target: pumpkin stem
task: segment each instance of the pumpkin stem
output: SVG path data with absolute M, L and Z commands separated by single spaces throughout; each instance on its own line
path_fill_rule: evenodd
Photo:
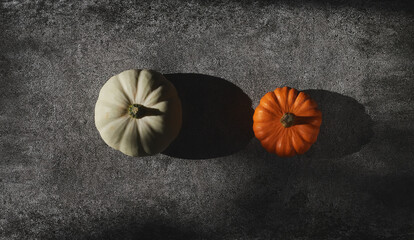
M 137 119 L 142 118 L 146 116 L 152 116 L 161 115 L 162 113 L 160 110 L 152 108 L 148 108 L 140 104 L 131 104 L 128 108 L 128 113 L 132 118 L 136 118 Z
M 280 121 L 285 128 L 286 128 L 290 127 L 294 125 L 296 116 L 292 113 L 286 113 L 281 117 Z
M 138 104 L 131 104 L 128 108 L 128 112 L 131 117 L 136 118 L 142 118 L 145 114 L 145 109 L 147 108 L 142 105 Z

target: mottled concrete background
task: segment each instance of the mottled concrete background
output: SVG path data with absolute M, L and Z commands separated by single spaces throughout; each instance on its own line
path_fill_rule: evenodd
M 116 1 L 38 1 L 2 0 L 0 34 L 0 239 L 326 239 L 414 239 L 414 23 L 413 8 L 408 1 L 300 2 L 243 1 L 150 1 L 144 2 Z M 149 68 L 163 72 L 176 85 L 183 100 L 184 124 L 182 133 L 164 154 L 144 158 L 129 157 L 106 146 L 94 125 L 94 107 L 100 88 L 109 77 L 130 68 Z M 325 117 L 318 141 L 306 155 L 283 159 L 265 152 L 251 133 L 251 115 L 263 94 L 285 84 L 306 91 L 317 100 Z

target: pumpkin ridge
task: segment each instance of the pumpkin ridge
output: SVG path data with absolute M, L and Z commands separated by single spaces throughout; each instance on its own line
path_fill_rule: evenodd
M 122 131 L 126 131 L 125 130 L 127 124 L 128 118 L 121 117 L 120 119 L 120 123 L 118 123 L 119 126 L 111 132 L 111 136 L 113 136 L 109 139 L 113 139 L 113 137 L 114 133 Z M 121 142 L 121 136 L 118 136 L 115 141 L 111 142 L 111 145 L 112 143 L 114 149 L 119 150 L 120 140 Z M 101 132 L 106 132 L 106 129 L 112 124 L 117 123 L 114 121 L 107 124 L 102 128 L 101 127 Z M 105 137 L 104 140 L 106 143 Z M 107 144 L 109 145 L 108 142 Z
M 296 114 L 298 115 L 295 115 L 302 119 L 302 122 L 309 122 L 313 120 L 316 120 L 322 117 L 321 111 L 317 109 L 313 108 L 310 108 L 305 111 L 302 111 Z
M 261 105 L 257 108 L 259 108 L 256 114 L 254 114 L 253 118 L 261 118 L 266 117 L 266 119 L 262 121 L 258 121 L 261 122 L 265 122 L 272 121 L 272 120 L 277 118 L 276 114 L 268 109 Z
M 295 111 L 298 115 L 302 115 L 305 112 L 307 112 L 313 109 L 317 109 L 318 106 L 317 106 L 316 102 L 309 98 L 307 100 L 302 103 L 297 107 Z
M 285 152 L 286 144 L 287 140 L 288 142 L 286 135 L 288 134 L 286 133 L 287 129 L 285 128 L 283 128 L 279 138 L 277 138 L 274 147 L 274 149 L 276 153 L 280 153 L 277 155 L 284 157 L 286 156 Z
M 273 112 L 272 111 L 270 108 L 271 107 L 265 104 L 261 104 L 261 110 L 271 116 L 275 116 L 275 113 Z
M 310 98 L 307 94 L 303 92 L 299 92 L 299 93 L 296 98 L 292 106 L 291 111 L 294 113 L 298 113 L 298 109 L 297 108 L 301 106 L 302 106 L 303 103 Z
M 156 130 L 152 125 L 146 123 L 147 128 L 149 129 L 153 136 L 154 135 L 162 133 L 161 132 Z M 145 122 L 148 120 L 144 120 Z
M 119 97 L 123 99 L 118 99 L 114 98 L 113 100 L 114 102 L 118 102 L 121 104 L 127 104 L 129 103 L 129 99 L 127 98 L 125 93 L 118 79 L 118 76 L 113 76 L 107 81 L 101 89 L 99 93 L 98 100 L 100 99 L 104 99 L 105 97 L 103 96 L 108 95 L 112 95 L 110 96 L 115 97 L 117 95 L 122 95 Z M 108 89 L 113 89 L 113 91 L 108 92 Z
M 162 87 L 164 86 L 161 85 L 152 90 L 150 94 L 148 95 L 143 99 L 141 99 L 142 103 L 142 105 L 146 106 L 150 106 L 150 104 L 148 102 L 152 100 L 154 97 L 154 95 L 161 95 L 162 89 L 163 91 Z M 153 100 L 158 102 L 158 98 L 157 100 Z M 135 99 L 136 101 L 136 98 Z
M 259 139 L 261 143 L 262 146 L 269 151 L 270 150 L 271 150 L 273 145 L 276 143 L 277 139 L 278 138 L 269 138 L 275 134 L 276 133 L 272 133 L 271 136 L 268 136 L 264 138 L 260 139 Z
M 277 116 L 275 112 L 276 110 L 277 112 L 278 113 L 283 114 L 282 110 L 279 105 L 276 98 L 275 99 L 272 95 L 273 92 L 269 92 L 269 93 L 265 95 L 265 96 L 260 102 L 259 106 L 263 107 L 265 109 L 272 115 Z
M 162 131 L 160 132 L 158 132 L 153 129 L 151 124 L 149 124 L 148 119 L 139 119 L 139 125 L 138 123 L 140 133 L 144 133 L 145 137 L 153 138 L 157 138 L 157 136 L 162 135 Z M 154 148 L 150 146 L 142 144 L 145 142 L 147 142 L 142 139 L 143 136 L 141 134 L 140 139 L 141 147 L 146 154 L 152 154 L 152 153 L 154 150 Z M 158 145 L 164 145 L 160 143 L 159 143 Z M 146 130 L 143 129 L 145 126 Z
M 145 142 L 145 138 L 148 138 L 148 131 L 143 129 L 145 126 L 145 128 L 149 128 L 149 125 L 145 119 L 140 119 L 139 122 L 138 127 L 139 125 L 139 132 L 142 133 L 139 137 L 140 139 L 141 146 L 144 152 L 148 153 L 150 149 L 145 149 L 149 147 L 148 146 L 144 146 L 143 142 Z M 149 137 L 152 138 L 152 137 L 153 136 Z M 144 135 L 146 136 L 143 136 Z
M 111 121 L 118 118 L 123 117 L 126 115 L 126 110 L 124 107 L 114 106 L 116 107 L 109 105 L 105 104 L 105 101 L 98 100 L 95 106 L 94 112 L 95 114 L 95 124 L 98 129 L 99 129 Z
M 129 103 L 131 103 L 131 100 L 128 95 L 125 89 L 124 88 L 123 84 L 119 76 L 117 74 L 116 78 L 118 83 L 119 83 L 120 87 L 119 89 L 120 89 L 122 93 Z
M 296 128 L 297 133 L 300 134 L 304 141 L 310 144 L 312 144 L 316 141 L 316 137 L 314 140 L 309 140 L 305 138 L 305 134 L 306 136 L 311 135 L 313 135 L 319 132 L 314 130 L 317 128 L 312 126 L 312 125 L 305 124 L 303 125 L 297 125 Z
M 260 136 L 256 136 L 261 134 L 257 134 L 257 123 L 254 123 L 254 129 L 256 129 L 256 131 L 254 131 L 255 136 L 260 140 L 262 146 L 268 150 L 273 148 L 271 146 L 275 144 L 275 140 L 270 140 L 273 142 L 269 143 L 265 142 L 272 137 L 273 139 L 277 139 L 277 135 L 279 135 L 282 130 L 282 128 L 276 124 L 271 124 L 274 126 L 271 128 L 276 130 L 274 131 L 266 131 L 270 134 L 264 137 L 262 136 L 258 137 Z M 263 123 L 259 123 L 259 125 L 264 125 Z
M 271 121 L 267 121 L 265 122 L 255 122 L 253 123 L 253 127 L 258 130 L 260 130 L 262 128 L 267 128 L 267 129 L 269 128 L 274 129 L 272 128 L 277 128 L 280 126 L 277 126 L 275 122 Z
M 142 95 L 140 100 L 143 104 L 147 104 L 147 99 L 151 99 L 156 93 L 155 92 L 157 92 L 159 88 L 160 90 L 159 91 L 165 90 L 166 91 L 163 91 L 168 93 L 168 98 L 178 97 L 178 94 L 174 86 L 171 82 L 170 82 L 160 73 L 150 70 L 145 70 L 141 71 L 145 74 L 147 71 L 153 77 L 157 75 L 159 78 L 159 82 L 151 81 L 151 83 L 149 83 L 150 87 L 149 85 L 150 92 L 145 93 L 147 94 Z M 165 98 L 164 94 L 159 94 L 161 95 L 161 99 Z M 137 98 L 138 96 L 135 96 L 134 100 L 138 100 Z M 137 95 L 138 95 L 138 91 L 137 90 Z M 161 100 L 156 100 L 159 101 Z
M 124 105 L 120 105 L 118 104 L 114 101 L 110 101 L 103 99 L 98 99 L 99 102 L 103 104 L 108 106 L 109 105 L 113 106 L 114 107 L 125 108 L 125 106 Z
M 275 117 L 277 116 L 277 112 L 276 114 L 274 110 L 276 109 L 271 109 L 271 106 L 266 104 L 263 105 L 261 105 L 261 109 L 263 109 L 263 113 L 264 112 L 269 115 Z
M 275 93 L 275 92 L 272 91 L 270 95 L 277 106 L 280 110 L 281 112 L 282 110 L 282 106 L 281 106 L 277 97 Z
M 301 111 L 297 111 L 294 113 L 298 116 L 307 117 L 321 117 L 321 112 L 318 108 L 310 107 L 306 109 Z
M 309 120 L 307 124 L 312 126 L 316 128 L 314 129 L 320 128 L 320 127 L 322 123 L 321 117 L 315 116 L 314 115 L 310 121 Z
M 175 92 L 172 92 L 168 85 L 166 84 L 159 84 L 158 86 L 154 87 L 154 89 L 143 99 L 140 100 L 143 102 L 143 105 L 150 106 L 157 104 L 159 102 L 160 102 L 176 97 L 178 97 L 178 95 L 175 88 Z M 156 103 L 152 104 L 149 103 L 150 100 L 156 97 L 153 95 L 158 95 L 156 94 L 161 95 L 159 98 L 160 99 L 155 99 Z M 169 94 L 167 96 L 163 96 L 166 94 L 161 94 L 163 90 Z
M 270 91 L 273 100 L 275 104 L 276 104 L 279 111 L 282 116 L 284 112 L 284 110 L 282 106 L 281 106 L 279 101 L 274 91 L 272 91 L 271 93 Z
M 139 75 L 139 71 L 138 73 L 137 70 L 128 70 L 119 74 L 119 77 L 118 77 L 121 84 L 123 90 L 130 102 L 130 104 L 134 102 L 135 98 L 134 97 L 134 92 L 136 92 L 136 89 L 134 89 L 136 86 L 135 82 L 137 81 L 137 77 L 135 76 Z
M 117 117 L 114 119 L 112 120 L 114 121 L 107 122 L 105 125 L 101 126 L 100 127 L 99 131 L 101 132 L 106 130 L 107 127 L 108 129 L 108 125 L 109 125 L 115 121 L 120 120 L 122 120 L 124 117 L 126 120 L 127 116 L 126 115 L 122 115 L 122 116 Z
M 292 135 L 293 135 L 295 136 L 291 138 L 292 142 L 292 146 L 294 147 L 296 152 L 299 154 L 303 154 L 304 152 L 300 151 L 303 149 L 297 149 L 296 150 L 297 146 L 296 147 L 293 141 L 296 141 L 298 138 L 301 142 L 302 140 L 302 144 L 300 144 L 305 146 L 304 148 L 306 148 L 306 144 L 307 145 L 312 144 L 304 140 L 302 136 L 299 134 L 298 133 L 295 129 L 292 129 Z
M 292 112 L 292 107 L 294 103 L 295 102 L 298 95 L 298 91 L 295 89 L 291 88 L 290 90 L 289 88 L 287 99 L 286 98 L 287 104 L 287 110 L 288 112 Z
M 287 137 L 290 147 L 286 148 L 288 151 L 290 148 L 290 152 L 287 153 L 286 156 L 293 156 L 297 154 L 297 153 L 293 145 L 293 141 L 292 143 L 293 138 L 293 136 L 292 138 L 293 133 L 292 129 L 286 129 L 287 131 L 288 139 Z
M 153 79 L 157 73 L 143 69 L 138 75 L 137 82 L 137 92 L 134 100 L 138 103 L 142 103 L 148 96 L 152 90 L 152 89 L 156 89 L 158 87 L 154 81 Z
M 139 77 L 141 74 L 142 69 L 141 71 L 141 69 L 137 69 L 134 71 L 137 71 L 137 75 L 135 80 L 136 82 L 135 87 L 136 89 L 134 90 L 136 90 L 133 97 L 134 97 L 134 101 L 137 102 L 138 89 L 139 83 Z
M 290 88 L 286 87 L 282 87 L 284 88 L 277 88 L 274 92 L 275 95 L 280 107 L 281 107 L 281 111 L 284 113 L 288 112 L 287 105 L 287 95 Z M 277 91 L 277 95 L 276 93 L 275 91 Z
M 298 154 L 298 151 L 295 146 L 295 139 L 296 141 L 295 137 L 294 139 L 295 133 L 291 128 L 290 131 L 291 129 L 290 134 L 290 143 L 292 147 L 294 152 L 296 153 L 294 154 Z
M 160 103 L 167 102 L 168 102 L 172 99 L 177 97 L 179 95 L 174 95 L 170 96 L 164 99 L 163 97 L 161 100 L 157 100 L 157 102 L 153 104 L 147 104 L 148 107 L 153 107 L 158 104 Z
M 310 114 L 306 115 L 308 114 L 304 113 L 296 115 L 297 119 L 297 125 L 305 124 L 309 124 L 318 126 L 312 123 L 316 121 L 320 122 L 321 114 L 319 110 L 311 110 L 309 110 L 314 112 L 310 112 Z
M 286 112 L 289 112 L 290 108 L 289 107 L 289 96 L 291 88 L 285 87 L 283 88 L 286 88 L 286 92 L 285 103 L 284 102 Z
M 279 127 L 275 127 L 275 131 L 272 131 L 270 135 L 265 138 L 267 138 L 275 136 L 280 135 L 280 134 L 283 130 L 283 129 Z
M 161 101 L 163 102 L 158 102 L 150 107 L 153 109 L 155 109 L 159 111 L 159 114 L 155 115 L 151 115 L 154 116 L 164 116 L 169 112 L 167 111 L 164 112 L 160 110 L 161 106 L 158 105 L 164 104 L 168 104 L 171 102 L 169 101 Z
M 139 153 L 143 151 L 145 154 L 143 155 L 147 155 L 147 154 L 144 149 L 142 145 L 141 132 L 140 125 L 141 125 L 140 123 L 141 119 L 135 119 L 135 123 L 137 128 L 137 144 L 138 148 L 137 149 L 138 155 L 142 155 L 143 154 Z
M 125 153 L 124 149 L 121 150 L 122 146 L 124 146 L 124 144 L 121 144 L 125 141 L 123 140 L 126 139 L 126 134 L 128 134 L 131 132 L 126 131 L 130 123 L 131 124 L 135 124 L 130 122 L 134 120 L 131 118 L 130 117 L 128 124 L 127 122 L 125 128 L 122 132 L 122 137 L 119 139 L 121 139 L 120 141 L 121 145 L 120 145 L 118 150 L 119 150 Z M 131 154 L 126 154 L 129 155 Z
M 259 140 L 264 140 L 270 136 L 273 136 L 274 135 L 276 131 L 265 131 L 261 129 L 260 130 L 258 128 L 260 128 L 257 124 L 253 127 L 256 129 L 255 135 Z M 262 135 L 258 133 L 256 134 L 256 133 L 258 130 L 260 131 L 258 132 L 263 132 L 263 135 L 259 137 L 259 136 L 256 135 L 260 135 Z M 270 122 L 271 126 L 268 127 L 272 127 L 272 125 L 273 125 L 273 128 L 276 128 L 278 127 L 275 127 L 274 125 L 275 124 L 271 124 Z M 278 129 L 279 132 L 280 130 L 280 128 L 278 128 Z M 263 124 L 258 124 L 261 125 L 265 125 Z

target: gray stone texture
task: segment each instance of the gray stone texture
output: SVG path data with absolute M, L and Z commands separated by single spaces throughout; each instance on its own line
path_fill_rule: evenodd
M 322 239 L 414 239 L 414 23 L 413 8 L 409 1 L 274 1 L 92 1 L 35 1 L 1 0 L 0 15 L 0 239 Z M 94 124 L 94 107 L 100 88 L 112 76 L 130 68 L 148 68 L 163 72 L 176 85 L 183 100 L 184 130 L 166 152 L 151 157 L 132 158 L 112 149 L 103 142 Z M 281 86 L 290 86 L 307 92 L 318 102 L 324 117 L 318 142 L 306 154 L 289 158 L 280 158 L 265 151 L 251 132 L 252 113 L 265 93 Z

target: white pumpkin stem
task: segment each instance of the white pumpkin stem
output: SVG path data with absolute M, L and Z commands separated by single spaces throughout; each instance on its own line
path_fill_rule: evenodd
M 128 108 L 128 113 L 131 117 L 136 118 L 141 118 L 145 116 L 145 109 L 146 109 L 143 105 L 139 104 L 131 104 Z
M 137 119 L 142 118 L 146 116 L 152 116 L 161 115 L 162 113 L 160 110 L 152 108 L 148 108 L 140 104 L 131 104 L 128 108 L 128 113 L 132 118 L 136 118 Z

